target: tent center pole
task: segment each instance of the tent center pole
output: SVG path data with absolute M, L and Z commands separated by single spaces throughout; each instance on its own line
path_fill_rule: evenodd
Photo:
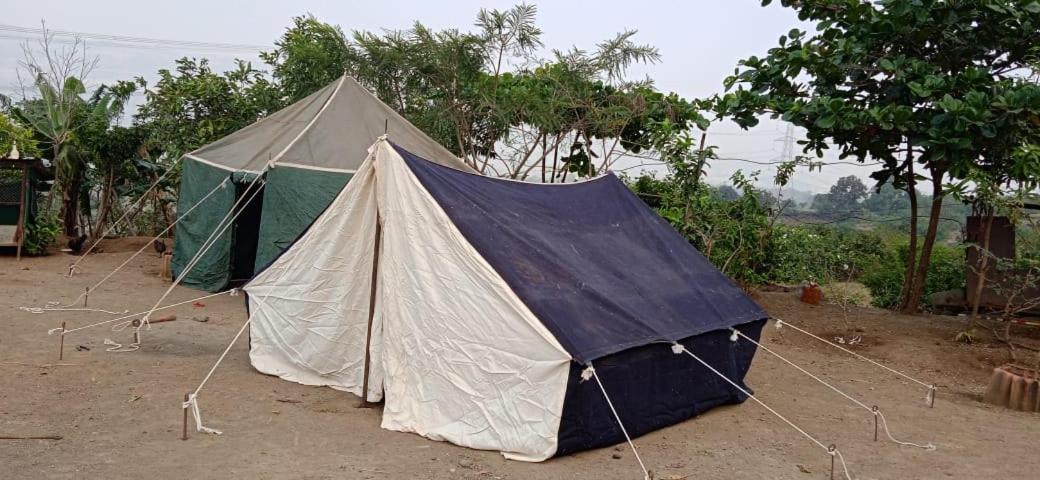
M 377 215 L 377 222 L 376 222 L 373 263 L 371 279 L 369 311 L 367 327 L 364 361 L 364 366 L 361 402 L 357 408 L 371 408 L 372 404 L 368 401 L 368 397 L 370 370 L 371 357 L 370 352 L 376 302 L 379 263 L 381 246 L 381 218 Z

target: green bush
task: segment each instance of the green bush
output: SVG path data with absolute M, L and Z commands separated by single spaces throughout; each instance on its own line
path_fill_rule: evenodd
M 808 280 L 826 283 L 832 280 L 842 281 L 855 279 L 869 267 L 884 259 L 887 253 L 880 238 L 876 235 L 855 230 L 818 226 L 785 226 L 777 226 L 770 237 L 767 259 L 764 265 L 764 276 L 771 281 L 781 283 L 796 283 Z
M 43 255 L 47 253 L 47 248 L 53 245 L 61 230 L 61 225 L 57 217 L 53 215 L 40 214 L 31 221 L 26 222 L 25 229 L 25 237 L 23 243 L 23 252 L 28 255 L 33 256 Z
M 874 305 L 883 308 L 893 308 L 898 303 L 909 258 L 909 249 L 907 245 L 900 245 L 894 248 L 895 252 L 884 260 L 868 268 L 860 280 L 870 289 Z M 964 287 L 966 276 L 964 253 L 962 248 L 952 247 L 936 244 L 933 249 L 924 291 L 925 297 L 938 292 Z

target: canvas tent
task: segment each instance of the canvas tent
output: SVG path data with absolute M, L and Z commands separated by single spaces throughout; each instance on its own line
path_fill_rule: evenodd
M 361 395 L 367 374 L 367 400 L 383 400 L 382 427 L 479 449 L 497 450 L 513 460 L 540 461 L 557 455 L 619 443 L 625 439 L 597 383 L 583 375 L 592 364 L 628 433 L 634 437 L 686 419 L 718 405 L 744 401 L 738 390 L 688 356 L 673 353 L 677 341 L 741 385 L 754 355 L 754 343 L 730 341 L 730 326 L 757 340 L 767 314 L 611 174 L 578 184 L 539 185 L 485 177 L 441 166 L 447 159 L 416 152 L 382 138 L 373 146 L 351 181 L 296 242 L 245 286 L 250 314 L 250 361 L 259 371 L 303 384 L 327 386 Z
M 467 166 L 348 76 L 344 76 L 317 92 L 237 132 L 185 155 L 178 204 L 178 212 L 185 212 L 198 205 L 177 224 L 172 268 L 175 275 L 188 271 L 181 284 L 204 290 L 217 291 L 223 289 L 234 279 L 249 279 L 256 269 L 268 263 L 293 241 L 329 203 L 351 178 L 366 155 L 367 148 L 382 134 L 390 131 L 400 144 L 420 154 L 455 168 L 469 170 Z M 222 219 L 235 217 L 233 225 L 218 235 Z M 241 197 L 242 213 L 236 216 L 227 214 Z M 191 268 L 186 268 L 198 251 L 206 251 Z M 263 181 L 251 185 L 257 175 L 263 175 Z M 206 249 L 207 239 L 214 245 Z

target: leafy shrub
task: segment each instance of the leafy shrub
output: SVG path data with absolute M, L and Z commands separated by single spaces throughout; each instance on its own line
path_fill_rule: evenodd
M 794 283 L 810 280 L 826 283 L 832 280 L 844 281 L 853 279 L 870 266 L 882 260 L 887 254 L 881 240 L 877 235 L 853 230 L 819 226 L 786 226 L 782 225 L 775 228 L 770 237 L 769 248 L 763 274 L 771 281 L 781 283 Z
M 876 234 L 827 226 L 791 226 L 773 223 L 765 193 L 755 187 L 756 177 L 739 171 L 731 177 L 732 186 L 725 190 L 703 186 L 684 192 L 680 183 L 671 174 L 660 179 L 648 173 L 634 179 L 624 178 L 629 188 L 653 208 L 726 275 L 744 285 L 751 286 L 768 282 L 791 283 L 813 280 L 823 283 L 833 280 L 848 280 L 888 254 L 880 237 Z
M 702 185 L 698 188 L 689 188 L 685 195 L 681 184 L 671 175 L 659 179 L 651 175 L 644 175 L 635 179 L 625 179 L 630 189 L 663 217 L 722 272 L 739 283 L 746 285 L 759 284 L 769 280 L 763 276 L 762 267 L 767 250 L 765 246 L 768 226 L 768 213 L 760 198 L 760 192 L 754 188 L 755 176 L 745 176 L 740 170 L 730 179 L 741 195 L 734 200 L 725 200 L 718 190 Z
M 53 245 L 61 230 L 61 225 L 56 215 L 50 214 L 41 214 L 32 220 L 26 222 L 25 229 L 25 237 L 23 243 L 23 252 L 28 255 L 33 256 L 43 255 L 47 253 L 47 248 Z
M 821 287 L 823 292 L 824 299 L 830 303 L 838 305 L 844 308 L 855 306 L 856 307 L 867 307 L 872 303 L 870 291 L 862 284 L 855 282 L 845 282 L 837 281 Z
M 860 280 L 870 289 L 874 305 L 883 308 L 893 308 L 898 303 L 909 258 L 909 248 L 906 244 L 894 247 L 895 253 L 867 269 Z M 964 287 L 966 277 L 964 253 L 962 249 L 936 244 L 933 249 L 924 291 L 926 297 L 934 293 Z

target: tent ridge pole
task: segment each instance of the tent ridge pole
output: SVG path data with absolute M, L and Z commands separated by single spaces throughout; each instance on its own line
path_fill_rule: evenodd
M 372 404 L 368 400 L 368 396 L 371 356 L 370 352 L 376 302 L 379 262 L 381 246 L 381 219 L 377 211 L 375 235 L 373 263 L 371 278 L 369 310 L 365 348 L 363 380 L 361 396 L 361 402 L 358 407 L 361 408 L 371 408 Z

